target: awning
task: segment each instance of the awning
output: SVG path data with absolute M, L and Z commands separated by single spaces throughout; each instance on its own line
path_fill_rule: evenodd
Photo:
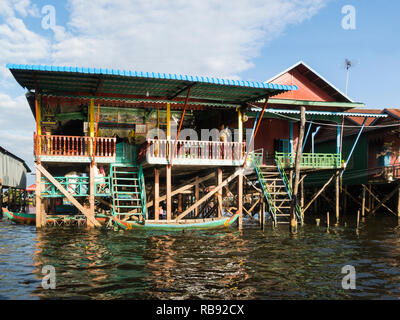
M 215 105 L 238 106 L 248 102 L 253 102 L 291 90 L 297 90 L 297 86 L 283 85 L 270 83 L 236 80 L 221 79 L 211 77 L 193 76 L 148 72 L 144 72 L 108 69 L 70 67 L 54 66 L 27 65 L 7 64 L 7 67 L 21 86 L 30 90 L 37 90 L 42 94 L 57 96 L 67 96 L 118 99 L 133 99 L 168 100 L 178 100 L 186 97 L 187 90 L 191 88 L 190 99 Z

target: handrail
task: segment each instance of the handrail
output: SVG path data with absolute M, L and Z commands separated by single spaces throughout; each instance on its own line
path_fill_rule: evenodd
M 35 155 L 58 156 L 85 156 L 108 157 L 115 157 L 116 151 L 116 137 L 97 137 L 75 136 L 53 135 L 38 135 L 34 134 Z M 95 141 L 96 143 L 95 148 L 92 147 Z
M 275 225 L 277 224 L 276 212 L 277 210 L 274 203 L 271 195 L 262 173 L 257 159 L 253 151 L 251 154 L 253 163 L 257 176 L 259 182 L 265 198 L 266 198 L 270 211 L 271 214 L 274 221 Z
M 285 186 L 285 188 L 290 199 L 291 201 L 293 198 L 293 194 L 292 187 L 288 178 L 285 172 L 283 166 L 282 168 L 278 158 L 276 158 L 275 161 L 282 180 Z M 301 206 L 297 203 L 296 204 L 296 215 L 302 225 L 303 223 L 303 218 Z

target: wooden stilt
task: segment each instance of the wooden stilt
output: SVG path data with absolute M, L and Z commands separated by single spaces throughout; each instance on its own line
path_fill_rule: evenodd
M 93 220 L 94 222 L 95 220 L 95 164 L 94 164 L 90 166 L 90 184 L 89 189 L 90 187 L 89 194 L 89 204 L 88 213 L 90 217 L 88 217 L 87 222 L 87 227 L 90 228 L 94 228 Z
M 36 169 L 36 188 L 35 192 L 36 204 L 36 228 L 41 228 L 42 226 L 42 216 L 43 214 L 42 209 L 41 190 L 41 173 L 40 171 Z M 10 188 L 8 197 L 10 198 Z
M 222 205 L 222 199 L 223 191 L 222 189 L 217 193 L 218 203 L 218 217 L 222 217 L 223 206 Z M 223 179 L 222 169 L 218 168 L 217 171 L 217 185 L 219 185 L 222 183 Z
M 182 193 L 178 194 L 178 214 L 182 213 L 182 194 L 180 194 Z
M 260 227 L 262 230 L 263 226 L 263 196 L 261 193 L 260 195 L 259 212 L 259 221 Z
M 159 178 L 160 170 L 155 168 L 154 171 L 155 182 L 154 189 L 154 218 L 155 220 L 159 220 L 159 182 Z
M 337 226 L 339 224 L 339 220 L 340 204 L 339 199 L 340 201 L 339 195 L 340 197 L 339 183 L 340 177 L 340 173 L 341 172 L 337 171 L 336 176 L 335 187 L 336 205 L 336 222 Z
M 240 230 L 242 229 L 243 217 L 243 174 L 241 171 L 238 176 L 238 210 L 239 214 L 238 225 L 238 229 Z
M 199 201 L 199 178 L 200 177 L 196 176 L 195 185 L 195 202 Z M 197 206 L 195 209 L 195 216 L 197 217 L 199 213 L 199 209 Z
M 304 195 L 305 197 L 304 188 L 304 181 L 303 176 L 300 183 L 300 190 L 301 194 L 300 205 L 303 210 L 304 206 L 304 201 L 305 203 Z
M 301 119 L 299 136 L 297 146 L 295 162 L 295 175 L 293 191 L 292 198 L 291 208 L 290 225 L 290 231 L 293 235 L 297 233 L 297 218 L 296 213 L 298 202 L 298 192 L 300 177 L 301 156 L 302 150 L 302 146 L 304 137 L 305 125 L 305 107 L 301 107 L 300 114 L 300 121 Z
M 363 187 L 362 185 L 362 199 L 361 212 L 361 216 L 364 217 L 365 215 L 365 204 L 366 198 L 365 200 L 366 192 L 364 185 Z
M 317 193 L 316 193 L 305 207 L 303 211 L 304 213 L 311 205 L 318 197 L 327 187 L 333 180 L 334 178 L 338 176 L 338 173 L 336 173 L 331 176 L 331 177 L 325 184 L 322 188 L 318 189 Z
M 264 231 L 265 225 L 265 221 L 266 223 L 265 219 L 266 205 L 264 200 L 263 198 L 262 205 L 262 226 Z
M 171 192 L 172 194 L 171 179 L 171 173 L 172 169 L 168 164 L 166 167 L 166 208 L 167 220 L 171 220 L 172 218 L 172 197 Z

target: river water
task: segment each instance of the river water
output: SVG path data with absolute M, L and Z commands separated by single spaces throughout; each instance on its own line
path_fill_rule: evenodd
M 397 226 L 397 221 L 390 218 L 373 218 L 363 223 L 357 233 L 352 216 L 345 224 L 329 229 L 310 224 L 300 228 L 297 236 L 290 236 L 286 225 L 273 230 L 270 226 L 263 231 L 256 226 L 248 226 L 241 232 L 235 229 L 226 231 L 154 232 L 130 232 L 98 230 L 91 231 L 75 228 L 50 228 L 36 232 L 34 226 L 16 225 L 4 219 L 0 221 L 0 299 L 176 299 L 400 299 L 400 230 Z M 341 284 L 344 276 L 341 272 L 344 265 L 353 265 L 356 271 L 356 290 L 344 290 Z M 54 266 L 56 273 L 56 289 L 42 289 L 42 268 L 46 265 Z

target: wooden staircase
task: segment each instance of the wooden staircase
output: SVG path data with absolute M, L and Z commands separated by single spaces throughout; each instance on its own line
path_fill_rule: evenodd
M 113 215 L 122 220 L 132 220 L 144 222 L 146 218 L 146 200 L 144 186 L 144 178 L 142 169 L 140 165 L 138 166 L 130 164 L 116 164 L 111 166 L 112 188 L 113 210 Z

